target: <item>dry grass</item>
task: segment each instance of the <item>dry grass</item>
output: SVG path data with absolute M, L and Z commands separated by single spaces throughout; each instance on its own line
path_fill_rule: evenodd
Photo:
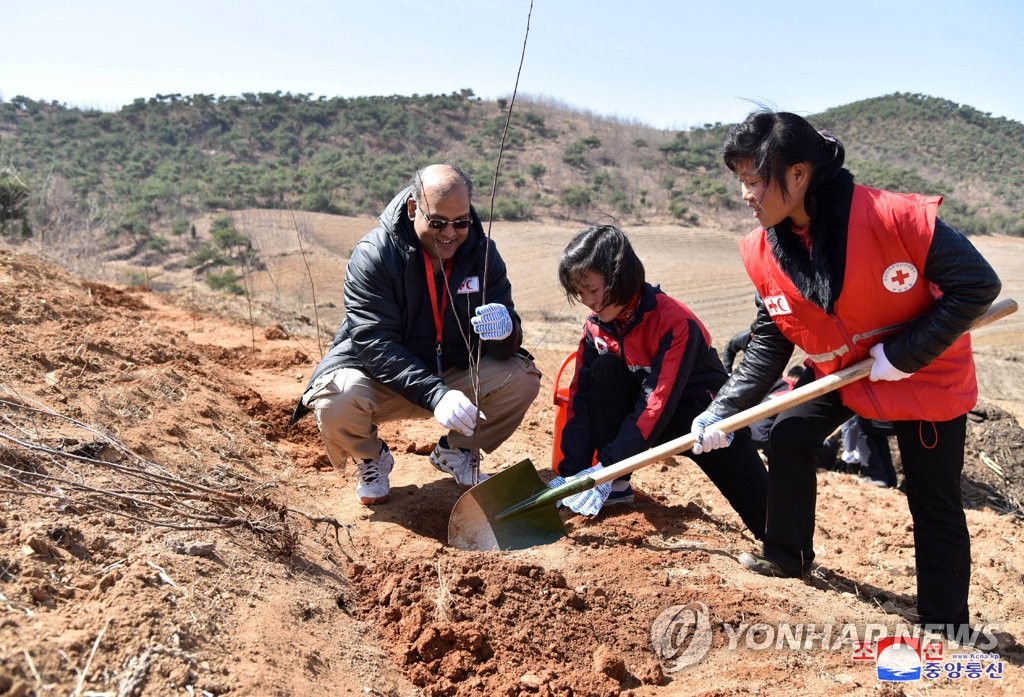
M 447 623 L 451 621 L 452 617 L 452 609 L 454 605 L 454 599 L 450 591 L 450 579 L 446 577 L 442 569 L 441 563 L 439 560 L 436 564 L 436 569 L 438 581 L 438 589 L 434 597 L 434 618 L 437 623 Z

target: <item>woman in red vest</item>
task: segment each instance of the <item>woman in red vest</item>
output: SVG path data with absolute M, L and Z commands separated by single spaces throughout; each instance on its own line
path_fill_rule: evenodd
M 743 199 L 760 225 L 740 241 L 741 256 L 758 294 L 753 336 L 741 362 L 708 408 L 692 425 L 699 452 L 726 446 L 732 439 L 712 425 L 720 419 L 757 404 L 785 368 L 796 346 L 810 359 L 798 386 L 872 356 L 875 360 L 870 377 L 779 414 L 770 436 L 768 511 L 763 554 L 742 553 L 740 563 L 764 575 L 796 577 L 812 567 L 816 487 L 815 456 L 824 437 L 853 415 L 893 422 L 901 454 L 914 530 L 919 624 L 952 636 L 969 628 L 970 539 L 962 506 L 960 480 L 964 457 L 966 414 L 976 403 L 977 388 L 968 327 L 997 298 L 1001 285 L 996 273 L 965 236 L 936 217 L 941 197 L 893 193 L 858 185 L 844 165 L 844 146 L 829 132 L 816 130 L 802 116 L 759 109 L 730 131 L 723 149 L 724 162 L 739 178 Z

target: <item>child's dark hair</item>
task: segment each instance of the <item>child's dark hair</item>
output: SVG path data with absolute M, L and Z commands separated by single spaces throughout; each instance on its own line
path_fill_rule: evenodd
M 817 131 L 806 119 L 793 113 L 758 110 L 749 114 L 745 120 L 730 130 L 722 149 L 722 156 L 727 167 L 733 171 L 740 160 L 751 159 L 758 176 L 766 187 L 773 181 L 777 182 L 784 199 L 789 198 L 785 175 L 787 168 L 796 163 L 809 162 L 813 169 L 810 184 L 805 196 L 805 208 L 813 218 L 817 192 L 827 185 L 842 169 L 846 153 L 841 142 L 827 130 Z
M 587 271 L 601 274 L 605 281 L 605 300 L 606 304 L 626 305 L 635 297 L 645 282 L 645 270 L 643 264 L 634 251 L 626 235 L 618 228 L 612 225 L 592 225 L 579 232 L 566 246 L 558 266 L 559 281 L 570 303 L 576 302 L 579 297 L 577 290 L 582 278 Z

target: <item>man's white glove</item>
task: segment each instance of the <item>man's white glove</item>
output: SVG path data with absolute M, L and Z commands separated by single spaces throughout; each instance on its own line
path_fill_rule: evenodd
M 611 492 L 612 482 L 610 481 L 598 485 L 591 489 L 571 495 L 559 501 L 558 506 L 566 506 L 578 514 L 590 516 L 595 516 L 607 500 Z M 568 478 L 557 476 L 547 484 L 550 489 L 583 476 L 591 475 L 603 468 L 600 462 Z
M 475 332 L 484 340 L 502 340 L 506 338 L 512 333 L 513 327 L 512 319 L 506 306 L 499 303 L 489 303 L 476 308 L 475 312 L 476 316 L 469 320 Z
M 439 424 L 446 429 L 457 431 L 466 436 L 472 436 L 476 425 L 478 411 L 476 406 L 460 391 L 452 389 L 444 394 L 434 410 L 434 415 Z
M 869 351 L 870 355 L 875 359 L 869 378 L 872 381 L 884 380 L 885 381 L 898 381 L 910 377 L 913 373 L 906 373 L 894 367 L 889 361 L 885 354 L 884 348 L 882 343 L 876 343 Z
M 697 441 L 692 448 L 692 452 L 697 455 L 705 452 L 729 446 L 735 436 L 731 433 L 727 434 L 716 428 L 708 427 L 724 418 L 711 412 L 705 411 L 693 420 L 691 427 L 691 433 Z

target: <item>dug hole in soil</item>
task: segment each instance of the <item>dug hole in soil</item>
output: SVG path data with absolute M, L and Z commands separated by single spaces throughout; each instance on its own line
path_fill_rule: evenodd
M 381 429 L 396 458 L 391 503 L 367 509 L 354 500 L 352 474 L 327 465 L 312 417 L 289 430 L 287 419 L 318 353 L 314 340 L 297 338 L 257 309 L 254 325 L 234 320 L 215 305 L 83 281 L 28 255 L 0 251 L 0 412 L 2 441 L 0 531 L 0 695 L 66 694 L 85 695 L 449 695 L 904 694 L 904 687 L 878 682 L 873 663 L 853 662 L 850 645 L 809 634 L 807 650 L 755 640 L 731 648 L 723 626 L 844 625 L 893 627 L 913 623 L 915 582 L 911 521 L 900 491 L 876 488 L 843 471 L 818 472 L 817 567 L 807 580 L 762 578 L 740 567 L 735 555 L 757 547 L 732 510 L 692 462 L 682 455 L 636 472 L 637 503 L 588 519 L 565 514 L 567 538 L 516 553 L 461 551 L 446 546 L 448 515 L 462 492 L 425 458 L 440 434 L 430 421 L 390 424 Z M 973 541 L 972 622 L 992 627 L 1006 671 L 1000 679 L 939 679 L 914 684 L 937 693 L 1024 694 L 1022 624 L 1021 430 L 1014 416 L 983 398 L 970 417 L 965 492 Z M 545 383 L 516 436 L 484 459 L 483 470 L 495 471 L 529 457 L 546 479 L 552 440 L 552 379 L 565 350 L 536 350 Z M 706 606 L 714 633 L 706 657 L 681 671 L 658 659 L 651 632 L 666 609 Z

